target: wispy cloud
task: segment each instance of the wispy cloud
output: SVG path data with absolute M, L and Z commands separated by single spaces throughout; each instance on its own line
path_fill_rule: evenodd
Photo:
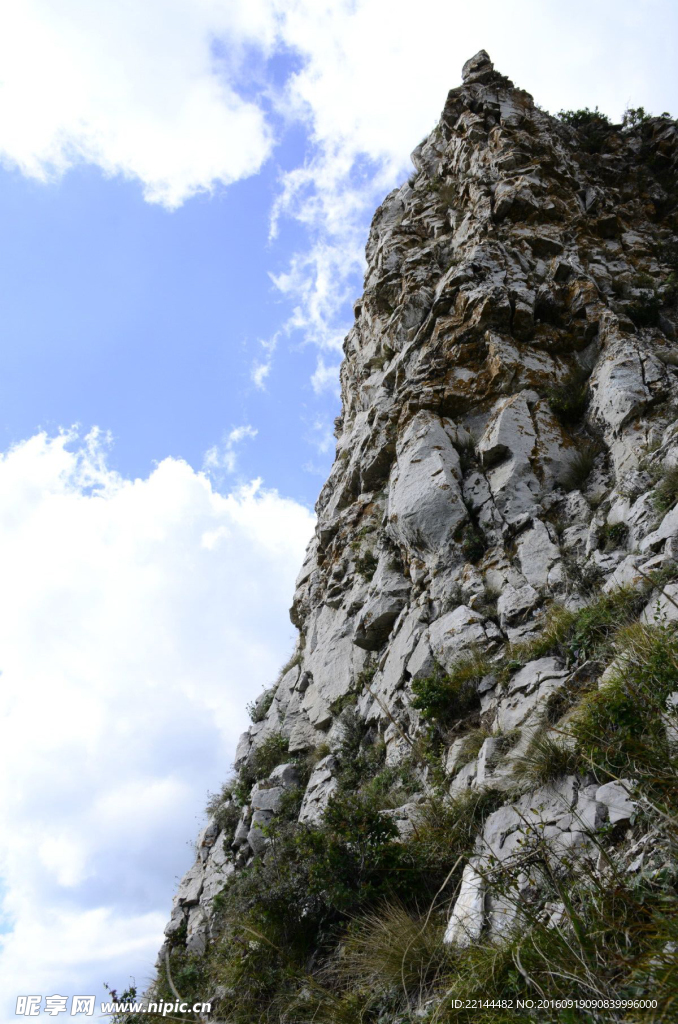
M 236 470 L 238 454 L 237 447 L 243 440 L 256 438 L 258 430 L 250 425 L 242 425 L 233 428 L 226 436 L 222 445 L 211 447 L 205 454 L 203 461 L 203 468 L 205 472 L 212 473 L 219 471 L 232 474 Z
M 268 340 L 260 340 L 259 343 L 264 352 L 264 358 L 259 360 L 255 360 L 252 366 L 251 373 L 251 379 L 258 390 L 266 390 L 266 382 L 272 370 L 274 354 L 276 350 L 281 332 L 276 332 L 272 338 Z

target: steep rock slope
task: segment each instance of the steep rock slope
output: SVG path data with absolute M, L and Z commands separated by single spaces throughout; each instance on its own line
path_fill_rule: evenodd
M 549 988 L 542 975 L 515 962 L 515 935 L 530 925 L 563 937 L 578 933 L 568 871 L 594 888 L 613 868 L 635 881 L 670 861 L 661 800 L 674 800 L 676 649 L 671 623 L 678 614 L 678 467 L 677 214 L 678 127 L 666 116 L 615 127 L 593 113 L 554 119 L 500 73 L 483 50 L 463 66 L 463 84 L 450 92 L 437 128 L 413 151 L 415 174 L 376 211 L 368 240 L 365 284 L 345 346 L 336 460 L 317 504 L 318 524 L 297 581 L 291 615 L 300 635 L 294 657 L 253 711 L 253 723 L 238 745 L 234 779 L 212 803 L 210 823 L 198 839 L 196 862 L 178 887 L 154 992 L 212 998 L 219 1020 L 265 1020 L 455 1020 L 444 963 L 453 963 L 457 986 L 470 950 L 507 937 L 517 994 L 596 995 L 589 971 Z M 431 948 L 402 983 L 360 957 L 389 931 L 411 936 L 414 949 L 436 928 Z M 599 966 L 599 995 L 646 992 L 678 948 L 661 932 L 633 989 L 631 968 Z M 667 769 L 659 790 L 653 757 Z

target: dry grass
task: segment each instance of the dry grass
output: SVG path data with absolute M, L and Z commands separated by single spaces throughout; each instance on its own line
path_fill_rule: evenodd
M 444 923 L 438 918 L 414 915 L 396 901 L 384 905 L 363 918 L 353 921 L 336 957 L 328 969 L 337 979 L 358 988 L 386 990 L 390 992 L 400 992 L 405 1000 L 429 991 L 447 960 L 447 950 L 443 943 Z
M 539 733 L 533 740 L 524 754 L 516 758 L 513 766 L 512 773 L 516 780 L 536 786 L 542 785 L 567 775 L 577 774 L 582 766 L 581 756 L 562 738 L 544 733 Z

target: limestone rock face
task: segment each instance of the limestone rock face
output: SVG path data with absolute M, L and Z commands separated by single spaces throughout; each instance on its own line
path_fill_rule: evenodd
M 301 784 L 299 822 L 317 826 L 338 787 L 338 752 L 349 706 L 372 738 L 385 743 L 387 765 L 407 758 L 423 722 L 412 704 L 414 684 L 476 656 L 498 663 L 508 648 L 539 635 L 553 601 L 575 611 L 591 599 L 593 583 L 604 592 L 641 585 L 649 572 L 669 568 L 678 558 L 678 509 L 653 499 L 663 473 L 678 465 L 678 311 L 670 281 L 678 250 L 676 203 L 678 125 L 667 118 L 652 118 L 633 128 L 610 127 L 598 149 L 588 151 L 576 129 L 542 110 L 480 51 L 463 66 L 463 83 L 447 96 L 440 122 L 412 154 L 415 174 L 386 197 L 374 216 L 367 243 L 364 291 L 345 342 L 336 460 L 317 502 L 317 526 L 297 581 L 290 615 L 300 634 L 293 662 L 276 684 L 268 710 L 237 745 L 236 769 L 255 766 L 257 753 L 273 736 L 288 746 L 284 764 L 256 782 L 234 825 L 211 823 L 199 839 L 197 861 L 179 885 L 168 936 L 186 925 L 187 944 L 198 952 L 214 935 L 213 899 L 231 873 L 267 851 L 266 828 L 300 785 L 298 763 L 316 750 L 316 762 Z M 445 738 L 444 763 L 451 794 L 497 788 L 508 801 L 487 818 L 449 918 L 447 941 L 462 945 L 511 926 L 508 905 L 485 891 L 488 865 L 518 858 L 528 830 L 549 836 L 552 858 L 589 854 L 587 830 L 622 825 L 633 817 L 633 779 L 601 786 L 569 775 L 516 797 L 512 767 L 536 737 L 564 712 L 581 682 L 576 654 L 567 662 L 558 655 L 536 656 L 503 676 L 485 671 L 472 709 Z M 677 618 L 677 586 L 649 595 L 645 618 Z M 416 824 L 415 803 L 388 812 L 404 837 Z M 482 743 L 467 755 L 467 735 L 480 727 Z M 536 885 L 528 871 L 520 885 Z

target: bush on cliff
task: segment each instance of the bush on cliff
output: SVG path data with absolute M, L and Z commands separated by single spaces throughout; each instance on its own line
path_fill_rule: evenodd
M 421 712 L 423 718 L 446 725 L 455 719 L 460 718 L 479 706 L 477 687 L 481 679 L 490 669 L 489 661 L 480 654 L 472 653 L 460 659 L 446 672 L 440 665 L 436 665 L 432 675 L 412 681 L 413 700 L 412 707 Z

